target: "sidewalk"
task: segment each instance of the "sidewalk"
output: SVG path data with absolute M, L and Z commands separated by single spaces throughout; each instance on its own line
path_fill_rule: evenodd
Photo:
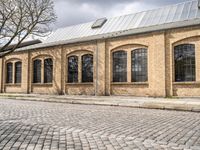
M 54 102 L 64 103 L 75 104 L 96 105 L 116 106 L 125 107 L 141 108 L 156 109 L 178 110 L 200 112 L 200 98 L 171 98 L 173 99 L 167 98 L 154 98 L 140 97 L 120 96 L 78 96 L 58 95 L 49 95 L 29 94 L 0 94 L 0 99 L 7 99 L 26 100 L 33 101 Z

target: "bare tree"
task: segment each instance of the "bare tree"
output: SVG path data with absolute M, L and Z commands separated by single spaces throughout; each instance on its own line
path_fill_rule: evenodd
M 54 11 L 54 7 L 53 2 L 52 0 L 0 0 L 0 58 L 1 58 L 13 52 L 17 48 L 18 48 L 23 41 L 30 36 L 34 35 L 39 36 L 46 36 L 48 32 L 49 34 L 50 28 L 50 24 L 54 22 L 55 22 L 56 18 Z M 16 44 L 11 49 L 7 50 L 8 46 L 9 46 L 14 43 Z

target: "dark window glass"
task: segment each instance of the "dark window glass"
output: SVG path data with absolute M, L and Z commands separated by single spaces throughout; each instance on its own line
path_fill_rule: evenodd
M 21 83 L 21 77 L 22 63 L 20 62 L 16 62 L 15 65 L 15 83 Z
M 35 60 L 33 64 L 33 69 L 34 67 L 33 72 L 33 83 L 41 83 L 41 60 Z
M 116 51 L 118 52 L 114 52 L 113 55 L 113 82 L 127 82 L 127 53 L 124 51 Z
M 83 55 L 82 58 L 82 82 L 93 82 L 93 56 L 89 54 L 85 54 L 87 55 Z
M 132 51 L 131 55 L 132 59 L 132 82 L 147 82 L 148 80 L 147 58 L 147 49 L 143 48 L 139 49 L 137 49 Z
M 78 57 L 76 56 L 72 56 L 68 58 L 68 83 L 74 83 L 78 82 Z
M 8 83 L 12 83 L 13 69 L 13 64 L 11 63 L 7 63 L 7 77 L 6 82 Z
M 179 45 L 174 48 L 174 52 L 175 68 L 175 81 L 178 82 L 195 81 L 196 79 L 195 73 L 196 75 L 195 68 L 195 45 L 191 44 L 182 44 L 184 45 Z
M 52 83 L 53 77 L 53 62 L 51 58 L 47 58 L 49 59 L 45 59 L 44 62 L 44 83 Z

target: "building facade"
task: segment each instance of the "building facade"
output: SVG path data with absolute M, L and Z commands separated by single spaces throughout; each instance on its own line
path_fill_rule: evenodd
M 0 60 L 0 91 L 3 93 L 30 93 L 53 94 L 82 95 L 115 95 L 146 96 L 157 97 L 176 96 L 183 97 L 188 96 L 195 97 L 200 96 L 200 21 L 200 12 L 198 6 L 198 1 L 195 0 L 146 12 L 130 15 L 128 20 L 127 16 L 115 18 L 116 22 L 112 22 L 112 19 L 104 20 L 100 26 L 96 28 L 90 28 L 91 24 L 83 24 L 78 27 L 61 29 L 57 31 L 48 38 L 46 42 L 17 50 L 13 53 L 1 59 Z M 104 33 L 103 30 L 111 26 L 111 22 L 118 25 L 112 27 L 109 32 Z M 88 27 L 92 34 L 86 36 L 84 32 Z M 125 22 L 133 26 L 128 29 L 124 30 Z M 68 35 L 66 38 L 61 35 L 61 31 Z M 68 34 L 73 32 L 73 38 Z M 161 22 L 164 16 L 166 21 Z M 157 22 L 151 21 L 157 18 Z M 174 19 L 169 22 L 170 17 Z M 163 13 L 158 13 L 158 11 L 163 11 Z M 116 31 L 111 31 L 111 29 L 116 29 Z M 179 19 L 175 18 L 178 14 Z M 165 15 L 168 9 L 168 15 Z

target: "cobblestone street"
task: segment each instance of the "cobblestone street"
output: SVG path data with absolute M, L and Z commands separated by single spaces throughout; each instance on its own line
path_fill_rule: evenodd
M 67 150 L 83 150 L 81 149 L 88 150 L 90 149 L 95 150 L 110 150 L 115 149 L 119 150 L 123 149 L 128 150 L 141 149 L 154 150 L 160 150 L 164 149 L 168 150 L 187 149 L 200 150 L 200 113 L 173 111 L 143 109 L 116 107 L 88 105 L 76 105 L 56 103 L 35 102 L 14 100 L 0 100 L 0 149 L 11 150 L 23 149 L 32 150 L 50 150 Z

